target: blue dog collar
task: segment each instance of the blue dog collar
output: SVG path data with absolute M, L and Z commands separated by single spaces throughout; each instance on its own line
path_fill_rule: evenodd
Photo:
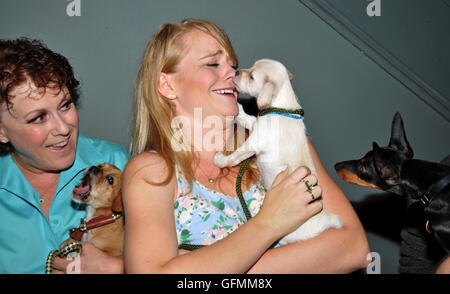
M 266 116 L 268 114 L 276 114 L 292 118 L 296 119 L 300 119 L 304 120 L 304 117 L 302 115 L 298 114 L 293 114 L 278 112 L 268 112 L 267 114 L 266 112 Z

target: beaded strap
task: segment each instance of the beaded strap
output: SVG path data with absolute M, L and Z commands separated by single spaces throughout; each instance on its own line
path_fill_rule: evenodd
M 81 253 L 82 245 L 80 242 L 72 242 L 74 243 L 67 244 L 59 250 L 52 250 L 49 254 L 46 261 L 45 269 L 45 273 L 47 274 L 51 274 L 53 269 L 53 262 L 55 257 L 59 257 L 63 258 L 67 256 L 69 254 L 73 252 L 77 252 L 79 254 Z

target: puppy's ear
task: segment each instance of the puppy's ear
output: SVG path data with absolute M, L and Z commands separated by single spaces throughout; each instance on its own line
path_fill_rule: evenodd
M 294 78 L 294 76 L 288 69 L 288 75 L 290 81 L 291 79 L 291 82 Z
M 113 212 L 121 212 L 123 211 L 122 198 L 122 194 L 120 190 L 119 192 L 114 199 L 112 203 L 112 207 L 111 208 Z
M 271 81 L 266 80 L 261 89 L 257 98 L 257 104 L 259 108 L 261 108 L 270 105 L 274 93 L 275 87 L 274 83 L 270 82 Z

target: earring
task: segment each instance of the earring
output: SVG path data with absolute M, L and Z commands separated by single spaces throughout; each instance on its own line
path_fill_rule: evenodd
M 170 94 L 169 93 L 168 98 L 172 99 L 176 98 L 176 95 L 172 94 Z

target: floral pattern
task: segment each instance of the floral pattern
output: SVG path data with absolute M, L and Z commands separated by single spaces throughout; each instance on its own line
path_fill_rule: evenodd
M 189 184 L 185 181 L 181 171 L 177 168 L 178 196 L 174 204 L 174 210 L 176 222 L 176 228 L 178 240 L 178 244 L 209 245 L 214 243 L 224 238 L 234 231 L 247 220 L 238 198 L 207 188 L 199 182 L 194 179 L 193 184 L 192 191 L 188 192 Z M 262 204 L 266 190 L 262 183 L 262 177 L 254 185 L 243 194 L 244 198 L 252 216 L 257 214 Z

